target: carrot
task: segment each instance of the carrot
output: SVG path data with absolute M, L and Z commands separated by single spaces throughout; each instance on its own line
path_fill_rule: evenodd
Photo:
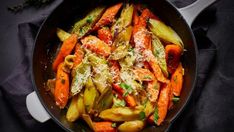
M 183 79 L 183 68 L 181 62 L 175 71 L 172 75 L 171 80 L 171 82 L 173 93 L 175 96 L 180 96 L 180 95 L 182 89 Z
M 154 78 L 155 80 L 154 74 L 149 71 L 148 69 L 140 68 L 135 68 L 133 71 L 133 72 L 135 75 L 137 80 L 140 81 L 153 81 Z
M 171 88 L 170 83 L 168 84 L 164 84 L 161 89 L 159 96 L 159 98 L 157 104 L 158 108 L 157 106 L 157 113 L 158 119 L 155 120 L 154 114 L 150 116 L 148 120 L 152 123 L 153 122 L 159 126 L 164 120 L 167 114 L 169 101 L 170 88 L 170 86 Z
M 61 47 L 59 52 L 54 61 L 52 65 L 53 70 L 56 71 L 57 71 L 57 68 L 60 63 L 63 62 L 65 57 L 71 53 L 77 42 L 78 38 L 79 37 L 75 34 L 72 34 L 70 37 L 63 42 L 62 47 Z
M 122 3 L 119 3 L 115 5 L 110 7 L 107 9 L 106 10 L 100 19 L 95 25 L 93 29 L 94 30 L 100 29 L 99 28 L 107 25 L 113 22 L 114 19 L 119 10 L 122 6 Z
M 154 74 L 158 81 L 162 82 L 163 83 L 168 83 L 169 81 L 164 75 L 161 70 L 160 66 L 158 64 L 156 59 L 151 50 L 146 50 L 143 52 L 143 56 L 148 59 L 147 60 L 147 61 L 152 69 Z
M 113 42 L 112 41 L 112 35 L 110 29 L 106 27 L 99 29 L 98 32 L 98 38 L 103 41 L 110 46 L 111 46 Z
M 175 71 L 178 66 L 180 62 L 180 58 L 182 54 L 182 50 L 180 46 L 172 44 L 168 45 L 165 48 L 166 57 L 167 67 L 170 74 L 171 72 L 171 74 Z
M 74 60 L 74 63 L 73 68 L 74 68 L 81 63 L 83 58 L 84 58 L 84 52 L 81 47 L 81 45 L 77 43 L 75 48 L 75 52 L 74 55 L 76 56 Z
M 137 25 L 139 20 L 139 17 L 136 6 L 134 6 L 133 17 L 133 25 Z
M 110 66 L 110 71 L 113 77 L 113 81 L 115 82 L 119 82 L 120 78 L 120 65 L 119 67 L 118 61 L 114 60 L 110 60 L 109 62 Z
M 155 103 L 157 101 L 159 93 L 160 87 L 160 83 L 158 83 L 158 81 L 154 78 L 152 81 L 148 82 L 147 83 L 147 90 L 146 88 L 147 92 L 148 94 L 149 92 L 149 100 L 153 103 Z
M 173 105 L 174 105 L 173 100 L 174 95 L 173 95 L 172 82 L 170 82 L 171 85 L 169 95 L 169 101 L 168 108 L 169 110 L 172 109 Z
M 102 122 L 93 122 L 93 124 L 95 132 L 116 132 L 117 131 L 116 128 L 112 127 L 113 122 L 112 124 L 112 122 L 104 121 Z
M 91 35 L 90 35 L 86 37 L 81 40 L 82 43 L 84 47 L 92 51 L 93 52 L 94 52 L 105 57 L 109 56 L 111 54 L 111 50 L 110 46 L 107 45 L 107 44 L 96 37 Z
M 129 95 L 124 96 L 123 95 L 125 91 L 124 92 L 124 88 L 123 90 L 118 84 L 113 84 L 113 88 L 122 96 L 123 96 L 124 100 L 126 101 L 127 105 L 128 106 L 132 107 L 136 106 L 136 102 L 133 96 L 128 94 Z
M 56 103 L 56 105 L 60 107 L 61 109 L 65 107 L 68 101 L 69 93 L 69 75 L 65 72 L 63 70 L 63 63 L 60 63 L 58 67 L 58 70 L 56 75 L 56 79 L 55 86 L 54 95 Z

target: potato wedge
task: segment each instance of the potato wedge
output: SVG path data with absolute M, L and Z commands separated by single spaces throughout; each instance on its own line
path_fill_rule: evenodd
M 80 114 L 79 115 L 78 104 L 77 106 L 78 102 L 77 104 L 78 100 L 78 96 L 74 96 L 72 99 L 67 112 L 66 115 L 66 117 L 69 122 L 73 122 L 79 118 Z
M 133 121 L 129 121 L 125 122 L 118 127 L 118 130 L 121 132 L 137 132 L 142 130 L 144 126 L 144 122 L 140 120 L 135 120 Z
M 136 120 L 140 119 L 140 112 L 144 111 L 143 110 L 143 107 L 139 106 L 141 107 L 132 108 L 128 107 L 123 107 L 113 108 L 107 109 L 101 112 L 99 116 L 101 118 L 105 120 L 108 120 L 116 122 L 127 121 Z

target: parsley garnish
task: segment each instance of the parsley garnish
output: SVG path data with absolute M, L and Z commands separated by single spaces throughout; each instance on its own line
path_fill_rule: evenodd
M 126 91 L 124 92 L 123 96 L 127 96 L 128 94 L 132 93 L 133 90 L 131 86 L 124 83 L 122 83 L 118 85 Z
M 86 23 L 91 23 L 93 21 L 91 16 L 89 16 L 86 21 L 88 22 Z
M 112 126 L 114 129 L 116 127 L 116 123 L 112 123 L 111 127 Z
M 154 123 L 156 124 L 159 118 L 158 112 L 158 108 L 156 106 L 154 114 Z
M 142 111 L 139 113 L 140 119 L 140 120 L 144 120 L 146 116 L 145 114 L 146 113 Z
M 180 99 L 179 97 L 173 97 L 172 100 L 175 105 L 176 102 L 177 104 Z

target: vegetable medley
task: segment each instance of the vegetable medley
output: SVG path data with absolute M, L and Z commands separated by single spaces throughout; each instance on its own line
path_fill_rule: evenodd
M 110 7 L 98 7 L 89 12 L 86 16 L 73 25 L 71 32 L 67 32 L 61 29 L 57 28 L 57 37 L 61 40 L 62 44 L 53 62 L 52 67 L 56 75 L 56 79 L 49 79 L 47 83 L 54 97 L 57 106 L 63 109 L 67 109 L 66 117 L 69 122 L 73 122 L 80 118 L 86 122 L 93 131 L 140 131 L 148 124 L 152 124 L 158 126 L 162 124 L 168 112 L 179 99 L 182 88 L 184 71 L 180 59 L 184 50 L 183 42 L 174 30 L 168 26 L 159 18 L 146 7 L 139 4 L 124 3 L 119 3 Z

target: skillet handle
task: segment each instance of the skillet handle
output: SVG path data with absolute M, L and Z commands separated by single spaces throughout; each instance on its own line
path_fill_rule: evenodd
M 195 19 L 201 12 L 212 4 L 216 2 L 216 0 L 198 0 L 196 1 L 190 5 L 189 5 L 185 7 L 177 9 L 179 10 L 179 11 L 182 15 L 190 27 L 191 27 L 192 24 Z
M 47 112 L 44 108 L 39 99 L 35 91 L 33 92 L 28 95 L 27 94 L 26 101 L 26 105 L 29 112 L 34 119 L 42 123 L 43 123 L 50 119 L 51 118 Z

